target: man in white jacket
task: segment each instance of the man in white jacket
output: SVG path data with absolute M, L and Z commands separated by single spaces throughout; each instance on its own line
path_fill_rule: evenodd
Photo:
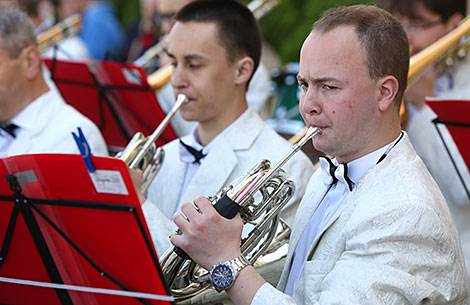
M 184 203 L 180 213 L 176 213 L 173 218 L 183 234 L 173 234 L 170 242 L 184 250 L 198 263 L 211 272 L 212 285 L 221 290 L 225 289 L 234 304 L 468 304 L 467 285 L 464 262 L 456 230 L 442 194 L 412 147 L 405 132 L 400 130 L 399 107 L 406 86 L 409 61 L 409 47 L 406 34 L 398 20 L 383 10 L 370 6 L 352 6 L 328 10 L 314 25 L 301 50 L 298 81 L 302 90 L 300 110 L 307 125 L 321 128 L 322 132 L 313 138 L 313 145 L 318 150 L 335 157 L 333 160 L 321 159 L 321 169 L 312 176 L 295 218 L 286 263 L 277 289 L 268 284 L 241 256 L 239 245 L 242 222 L 239 216 L 229 220 L 221 217 L 204 197 L 195 198 L 194 204 Z
M 237 178 L 246 174 L 256 164 L 265 158 L 275 164 L 292 148 L 289 143 L 263 122 L 258 114 L 247 105 L 246 90 L 251 78 L 259 63 L 261 48 L 260 34 L 257 23 L 252 13 L 243 5 L 234 1 L 217 1 L 207 2 L 193 1 L 175 16 L 176 22 L 170 33 L 168 51 L 173 67 L 171 82 L 176 94 L 185 94 L 190 100 L 179 109 L 183 119 L 197 123 L 190 135 L 174 141 L 164 146 L 165 156 L 162 166 L 148 191 L 149 202 L 143 203 L 143 210 L 159 255 L 170 246 L 168 236 L 174 232 L 176 227 L 171 220 L 172 216 L 179 208 L 181 204 L 199 195 L 210 196 L 216 195 Z M 293 217 L 308 180 L 313 171 L 313 164 L 304 153 L 300 152 L 295 155 L 283 167 L 289 178 L 295 182 L 296 188 L 294 196 L 283 211 L 282 216 L 288 225 L 292 225 Z M 189 151 L 196 151 L 199 157 L 193 156 Z
M 79 153 L 78 147 L 73 138 L 71 132 L 76 132 L 78 126 L 82 129 L 89 143 L 93 154 L 101 156 L 108 156 L 107 147 L 99 130 L 92 122 L 66 103 L 55 91 L 50 90 L 45 81 L 41 69 L 41 58 L 36 46 L 36 39 L 30 19 L 22 12 L 12 10 L 0 12 L 0 60 L 1 64 L 0 73 L 0 154 L 8 156 L 23 154 L 42 153 Z

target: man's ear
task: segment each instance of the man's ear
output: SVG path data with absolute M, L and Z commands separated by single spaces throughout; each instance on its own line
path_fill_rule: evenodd
M 34 79 L 37 75 L 38 73 L 42 73 L 41 70 L 41 58 L 37 48 L 31 45 L 26 47 L 22 50 L 20 55 L 21 65 L 27 79 Z
M 245 56 L 237 61 L 236 64 L 236 68 L 235 83 L 238 84 L 242 84 L 248 82 L 254 71 L 254 62 L 252 58 L 247 56 Z
M 385 111 L 389 109 L 390 105 L 392 105 L 397 94 L 399 86 L 398 80 L 393 76 L 389 75 L 380 79 L 379 84 L 378 82 L 379 88 L 379 93 L 378 106 L 380 111 Z

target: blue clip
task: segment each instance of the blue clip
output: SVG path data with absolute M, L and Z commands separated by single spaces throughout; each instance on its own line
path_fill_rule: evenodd
M 78 137 L 73 131 L 72 134 L 78 146 L 80 152 L 84 160 L 85 164 L 87 168 L 90 173 L 94 173 L 95 172 L 95 168 L 90 157 L 92 154 L 91 149 L 80 127 L 78 127 Z

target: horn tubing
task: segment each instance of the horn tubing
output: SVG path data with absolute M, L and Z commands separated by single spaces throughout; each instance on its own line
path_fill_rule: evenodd
M 152 134 L 146 141 L 146 142 L 142 148 L 134 159 L 129 166 L 131 168 L 137 168 L 139 164 L 145 155 L 145 154 L 150 147 L 162 133 L 173 117 L 181 106 L 189 100 L 184 94 L 178 94 L 177 100 L 175 104 L 171 110 Z

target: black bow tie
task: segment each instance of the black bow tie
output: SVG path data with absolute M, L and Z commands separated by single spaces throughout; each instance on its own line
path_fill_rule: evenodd
M 197 150 L 194 148 L 186 144 L 180 139 L 180 142 L 187 151 L 193 155 L 195 159 L 194 162 L 200 164 L 200 160 L 204 158 L 207 155 L 202 153 L 202 148 L 201 150 Z
M 345 183 L 348 187 L 349 191 L 352 191 L 354 184 L 350 178 L 348 176 L 348 167 L 347 163 L 342 163 L 337 166 L 333 164 L 333 163 L 330 158 L 323 156 L 319 157 L 327 162 L 323 163 L 327 166 L 324 169 L 322 165 L 323 170 L 329 175 L 330 179 L 332 179 L 330 184 L 334 185 L 335 184 L 340 180 Z M 341 167 L 343 168 L 338 171 L 336 170 Z
M 0 129 L 2 129 L 14 138 L 16 137 L 15 132 L 15 131 L 18 127 L 18 126 L 12 123 L 8 124 L 2 124 L 0 125 Z

